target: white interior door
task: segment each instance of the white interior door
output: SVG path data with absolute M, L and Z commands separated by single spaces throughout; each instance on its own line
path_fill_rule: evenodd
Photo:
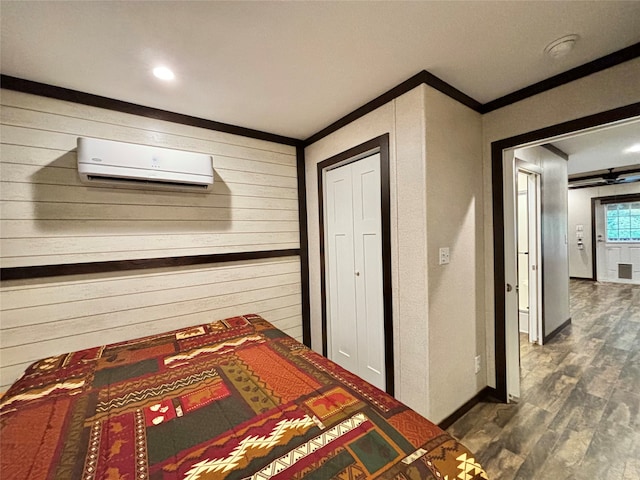
M 529 243 L 529 206 L 528 177 L 526 173 L 519 171 L 517 175 L 517 246 L 518 255 L 517 257 L 518 279 L 518 298 L 519 320 L 519 332 L 528 334 L 530 333 L 529 322 L 529 275 L 530 263 L 529 258 L 530 252 Z
M 527 162 L 518 161 L 517 186 L 517 230 L 518 274 L 519 331 L 528 334 L 529 342 L 542 344 L 541 333 L 541 313 L 539 292 L 541 291 L 541 274 L 539 256 L 541 239 L 540 234 L 540 174 L 526 170 Z
M 348 370 L 357 373 L 358 367 L 358 353 L 356 329 L 356 311 L 355 260 L 353 222 L 353 193 L 351 169 L 343 167 L 328 171 L 325 175 L 325 204 L 327 259 L 326 257 L 328 275 L 327 284 L 327 307 L 328 357 Z
M 384 325 L 383 290 L 381 200 L 380 177 L 380 155 L 376 154 L 351 164 L 353 184 L 353 209 L 355 260 L 358 346 L 360 368 L 359 375 L 369 382 L 384 390 L 385 386 Z
M 505 342 L 506 364 L 506 377 L 507 397 L 508 401 L 517 401 L 520 397 L 519 306 L 517 287 L 518 283 L 517 252 L 517 170 L 515 164 L 514 150 L 510 149 L 503 152 L 503 195 L 504 229 L 505 299 Z
M 385 370 L 383 287 L 381 198 L 380 179 L 380 154 L 376 154 L 325 172 L 325 205 L 327 232 L 327 263 L 328 279 L 327 298 L 328 350 L 329 358 L 383 390 L 386 385 Z
M 543 344 L 542 331 L 542 296 L 541 298 L 542 286 L 541 237 L 541 208 L 540 185 L 540 173 L 527 172 L 528 212 L 528 258 L 529 262 L 528 267 L 528 287 L 529 327 L 529 342 Z

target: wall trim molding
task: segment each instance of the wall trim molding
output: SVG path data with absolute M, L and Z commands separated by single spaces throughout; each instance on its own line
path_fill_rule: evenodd
M 301 288 L 302 322 L 303 332 L 303 342 L 307 347 L 311 348 L 310 299 L 309 270 L 308 235 L 307 212 L 306 189 L 305 156 L 304 146 L 298 145 L 296 149 L 297 182 L 298 192 L 298 203 L 300 248 Z
M 564 322 L 559 326 L 547 335 L 544 336 L 544 340 L 543 343 L 546 344 L 554 338 L 566 327 L 570 325 L 572 320 L 571 317 Z
M 503 184 L 503 150 L 525 144 L 569 133 L 634 117 L 640 116 L 640 101 L 633 104 L 601 112 L 500 140 L 491 143 L 491 163 L 494 265 L 494 318 L 496 389 L 497 397 L 503 401 L 507 400 L 506 381 L 505 294 L 504 237 Z
M 445 430 L 453 424 L 469 411 L 477 404 L 482 401 L 490 401 L 497 402 L 496 398 L 495 391 L 492 387 L 486 386 L 480 391 L 437 425 L 442 429 Z
M 321 298 L 322 354 L 326 357 L 328 353 L 327 321 L 326 282 L 325 261 L 323 171 L 332 166 L 342 163 L 346 165 L 365 157 L 369 153 L 380 153 L 380 161 L 381 214 L 383 293 L 384 329 L 385 369 L 386 390 L 390 395 L 394 395 L 395 387 L 395 381 L 393 337 L 393 306 L 391 260 L 391 233 L 390 196 L 389 151 L 389 134 L 387 133 L 363 143 L 331 157 L 317 164 L 319 224 L 319 229 Z
M 171 267 L 213 264 L 240 261 L 296 256 L 300 256 L 300 249 L 284 249 L 280 250 L 271 250 L 217 254 L 171 257 L 93 262 L 66 264 L 0 268 L 0 280 L 2 281 L 74 275 L 81 275 L 122 271 L 153 269 Z
M 491 101 L 483 104 L 469 96 L 426 70 L 420 72 L 336 121 L 304 140 L 304 145 L 308 146 L 327 136 L 348 124 L 356 120 L 422 84 L 432 87 L 477 112 L 483 114 L 490 112 L 579 79 L 636 58 L 640 56 L 640 42 L 577 67 Z
M 292 146 L 307 146 L 325 137 L 357 119 L 422 84 L 432 87 L 481 114 L 488 113 L 538 94 L 628 61 L 640 57 L 640 42 L 569 70 L 483 104 L 426 70 L 422 70 L 415 75 L 370 101 L 304 140 L 297 139 L 262 131 L 141 105 L 75 90 L 2 74 L 0 74 L 0 87 L 11 90 L 82 104 L 173 122 Z
M 305 146 L 310 145 L 325 137 L 369 113 L 383 105 L 397 98 L 422 84 L 425 84 L 434 88 L 474 110 L 478 111 L 481 106 L 479 102 L 427 71 L 423 70 L 415 75 L 370 101 L 309 137 L 304 142 Z
M 298 146 L 302 144 L 300 140 L 284 136 L 206 119 L 141 105 L 88 93 L 6 75 L 0 73 L 0 87 L 6 89 L 101 108 L 175 123 L 208 129 L 271 142 L 293 146 Z
M 600 201 L 601 204 L 621 203 L 632 202 L 636 202 L 640 201 L 640 193 L 631 193 L 629 194 L 625 194 L 609 195 L 598 197 L 592 197 Z
M 574 81 L 587 76 L 636 58 L 640 56 L 640 42 L 599 58 L 569 70 L 513 92 L 486 103 L 481 108 L 480 113 L 484 114 L 512 104 L 546 91 Z

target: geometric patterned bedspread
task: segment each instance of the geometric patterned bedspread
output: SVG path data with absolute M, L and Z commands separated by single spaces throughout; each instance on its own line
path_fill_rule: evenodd
M 56 356 L 34 363 L 0 400 L 0 479 L 164 480 L 247 479 L 257 480 L 296 479 L 459 479 L 472 480 L 488 478 L 472 454 L 452 437 L 398 401 L 281 332 L 257 315 L 247 315 L 167 333 Z

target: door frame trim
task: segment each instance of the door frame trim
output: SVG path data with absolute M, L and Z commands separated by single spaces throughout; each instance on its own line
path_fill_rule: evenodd
M 393 310 L 391 259 L 391 230 L 390 197 L 389 142 L 389 134 L 387 133 L 356 146 L 318 163 L 317 168 L 318 191 L 320 260 L 322 343 L 323 355 L 327 357 L 327 334 L 325 248 L 324 206 L 324 197 L 323 172 L 332 167 L 342 166 L 359 160 L 370 154 L 380 153 L 381 220 L 383 285 L 384 336 L 385 360 L 385 372 L 386 392 L 393 396 L 394 389 Z
M 506 380 L 505 293 L 504 234 L 503 185 L 503 150 L 521 145 L 610 123 L 640 116 L 640 102 L 636 103 L 546 127 L 507 138 L 491 142 L 492 213 L 493 217 L 494 283 L 494 336 L 496 384 L 496 394 L 499 399 L 506 402 L 507 396 Z

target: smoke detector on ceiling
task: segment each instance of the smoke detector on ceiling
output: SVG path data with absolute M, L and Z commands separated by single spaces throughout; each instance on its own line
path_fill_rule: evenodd
M 575 34 L 571 34 L 562 37 L 550 43 L 544 50 L 545 53 L 555 59 L 563 57 L 567 55 L 574 47 L 576 42 L 579 38 L 579 36 Z

